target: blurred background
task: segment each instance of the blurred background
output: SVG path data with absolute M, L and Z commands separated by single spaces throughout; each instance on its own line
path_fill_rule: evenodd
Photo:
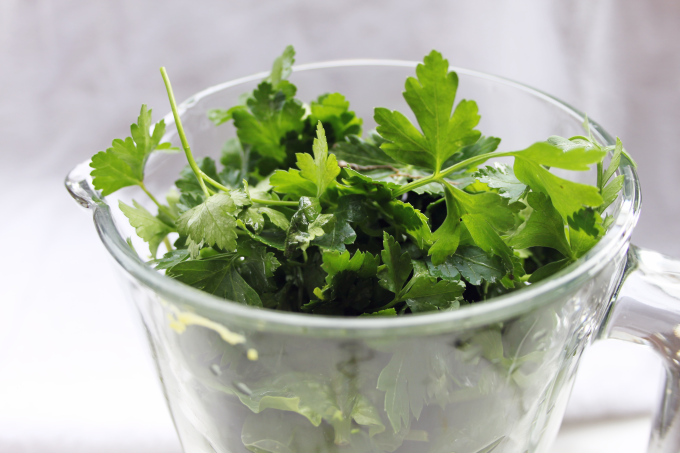
M 405 0 L 316 2 L 304 0 L 249 1 L 223 0 L 165 1 L 139 0 L 0 0 L 0 194 L 3 210 L 0 235 L 5 250 L 0 269 L 0 452 L 179 452 L 179 446 L 151 365 L 145 361 L 131 319 L 132 311 L 121 302 L 106 254 L 86 213 L 79 209 L 61 186 L 69 169 L 108 146 L 113 138 L 126 136 L 142 102 L 149 104 L 158 119 L 170 110 L 158 68 L 167 66 L 179 101 L 210 85 L 267 69 L 288 43 L 296 46 L 298 63 L 348 58 L 378 58 L 418 60 L 435 47 L 454 65 L 484 71 L 526 83 L 575 105 L 620 139 L 638 162 L 643 191 L 643 214 L 634 235 L 634 243 L 680 258 L 679 222 L 680 154 L 676 148 L 680 110 L 680 3 L 674 0 L 470 1 Z M 661 365 L 646 348 L 608 341 L 591 347 L 584 360 L 555 452 L 644 451 L 649 417 L 661 379 Z

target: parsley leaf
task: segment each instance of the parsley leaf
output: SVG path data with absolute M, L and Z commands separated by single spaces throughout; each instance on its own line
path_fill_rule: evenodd
M 329 222 L 334 217 L 330 214 L 321 214 L 321 207 L 318 199 L 310 197 L 300 197 L 298 209 L 292 217 L 289 227 L 286 234 L 285 245 L 285 254 L 289 258 L 297 248 L 305 252 L 309 246 L 311 241 L 315 238 L 323 235 L 325 232 L 322 227 Z
M 299 170 L 293 169 L 292 168 L 286 171 L 278 170 L 271 176 L 270 181 L 275 191 L 280 193 L 289 194 L 300 197 L 315 197 L 318 191 L 315 183 L 307 179 L 303 178 Z
M 261 294 L 267 291 L 272 291 L 277 289 L 270 279 L 280 264 L 273 252 L 268 252 L 266 247 L 249 240 L 245 241 L 240 240 L 238 250 L 239 259 L 233 263 L 237 268 L 239 273 L 249 285 Z
M 479 170 L 474 176 L 481 182 L 486 184 L 492 188 L 499 189 L 499 194 L 503 197 L 508 198 L 510 203 L 518 201 L 522 197 L 528 187 L 515 177 L 512 167 L 506 164 L 496 163 L 494 167 L 488 166 Z
M 119 139 L 113 140 L 111 147 L 94 155 L 90 164 L 93 183 L 96 189 L 102 191 L 102 195 L 106 196 L 124 187 L 142 184 L 144 179 L 144 167 L 149 155 L 155 150 L 172 148 L 169 143 L 159 143 L 165 131 L 164 119 L 158 122 L 150 133 L 152 111 L 143 104 L 136 124 L 131 125 L 131 136 L 123 140 Z
M 307 153 L 296 153 L 298 171 L 291 169 L 287 171 L 277 170 L 269 180 L 275 191 L 282 193 L 293 193 L 299 196 L 312 196 L 319 198 L 325 192 L 327 187 L 333 183 L 340 172 L 335 155 L 329 155 L 325 132 L 320 121 L 317 126 L 317 136 L 314 140 L 313 149 L 314 157 Z
M 190 256 L 189 251 L 185 249 L 178 249 L 165 253 L 162 258 L 153 260 L 148 263 L 154 265 L 155 265 L 155 269 L 158 270 L 168 269 L 174 266 L 179 263 L 187 260 Z
M 320 96 L 317 100 L 312 102 L 310 106 L 311 110 L 311 119 L 312 125 L 321 122 L 331 126 L 332 132 L 333 142 L 339 142 L 349 135 L 361 135 L 361 130 L 362 120 L 356 116 L 354 112 L 349 111 L 349 103 L 341 93 L 333 93 Z
M 382 260 L 384 264 L 379 267 L 377 274 L 379 278 L 379 282 L 382 287 L 394 293 L 398 299 L 401 293 L 402 289 L 413 269 L 410 256 L 408 252 L 401 253 L 401 246 L 393 237 L 384 232 L 383 245 L 383 251 L 381 252 Z
M 597 207 L 602 204 L 603 200 L 596 187 L 565 180 L 554 175 L 542 166 L 547 166 L 571 170 L 584 171 L 589 169 L 588 165 L 601 162 L 606 153 L 600 150 L 578 147 L 563 151 L 558 148 L 547 143 L 537 143 L 524 150 L 508 154 L 515 156 L 514 173 L 518 179 L 535 191 L 540 192 L 549 197 L 557 210 L 562 216 L 565 221 L 585 206 Z
M 348 195 L 339 199 L 337 209 L 333 214 L 333 220 L 324 227 L 326 233 L 322 236 L 314 240 L 313 244 L 329 250 L 345 251 L 345 245 L 354 243 L 357 236 L 355 231 L 350 224 L 364 222 L 368 216 L 362 195 Z
M 433 233 L 432 238 L 434 242 L 428 253 L 432 258 L 433 264 L 438 265 L 443 263 L 447 257 L 455 253 L 461 241 L 461 236 L 463 232 L 462 223 L 464 215 L 468 215 L 473 223 L 483 225 L 489 225 L 489 229 L 484 226 L 484 232 L 472 237 L 476 244 L 485 249 L 476 241 L 482 241 L 486 244 L 501 240 L 496 231 L 502 232 L 506 231 L 514 226 L 514 214 L 508 206 L 508 200 L 492 192 L 485 192 L 477 194 L 470 194 L 445 183 L 445 195 L 447 210 L 447 216 L 443 224 Z M 491 235 L 496 237 L 486 237 Z
M 339 160 L 361 166 L 368 167 L 382 166 L 393 167 L 400 165 L 398 162 L 388 155 L 378 146 L 355 135 L 350 135 L 343 141 L 337 141 L 332 150 Z
M 435 403 L 443 406 L 450 398 L 451 364 L 458 362 L 449 359 L 453 348 L 449 345 L 433 342 L 431 339 L 425 342 L 414 341 L 399 344 L 390 361 L 380 373 L 377 383 L 377 388 L 385 393 L 385 400 L 384 407 L 393 430 L 397 432 L 408 431 L 411 424 L 411 413 L 415 419 L 419 419 L 425 405 Z
M 581 257 L 588 251 L 598 242 L 600 237 L 604 234 L 604 229 L 602 226 L 602 219 L 597 211 L 590 209 L 581 211 L 578 215 L 571 219 L 569 232 L 570 244 L 573 258 L 576 259 Z
M 268 217 L 271 223 L 280 229 L 285 231 L 289 229 L 290 223 L 284 214 L 272 208 L 265 206 L 260 206 L 256 205 L 247 208 L 238 215 L 238 219 L 242 221 L 246 225 L 251 227 L 255 233 L 260 233 L 263 229 L 265 225 L 264 214 Z
M 303 127 L 304 108 L 300 102 L 294 99 L 288 99 L 285 93 L 281 91 L 276 91 L 274 87 L 270 82 L 265 81 L 260 83 L 251 98 L 247 100 L 247 109 L 236 109 L 232 113 L 238 137 L 243 145 L 250 145 L 254 151 L 262 156 L 269 157 L 279 162 L 283 162 L 287 155 L 285 147 L 281 142 L 289 131 L 299 133 Z
M 478 215 L 464 214 L 462 217 L 463 221 L 466 226 L 476 245 L 486 252 L 499 256 L 502 260 L 506 270 L 510 275 L 519 277 L 524 274 L 520 267 L 511 248 L 507 245 L 484 217 Z
M 212 258 L 201 260 L 190 260 L 182 262 L 168 269 L 167 275 L 196 288 L 223 298 L 246 305 L 257 306 L 262 306 L 261 299 L 255 290 L 246 283 L 234 266 L 235 254 L 219 255 Z
M 444 280 L 437 282 L 435 278 L 430 277 L 425 276 L 414 277 L 409 284 L 409 289 L 402 297 L 413 313 L 428 311 L 447 310 L 456 309 L 460 307 L 460 299 L 465 289 L 465 284 L 461 282 L 446 281 Z
M 609 182 L 620 164 L 621 157 L 624 151 L 621 140 L 617 138 L 611 160 L 607 169 L 602 175 L 600 179 L 601 194 L 603 198 L 603 204 L 597 209 L 600 213 L 604 212 L 616 199 L 623 186 L 624 176 L 622 175 L 617 176 Z
M 458 162 L 480 155 L 487 154 L 495 151 L 501 142 L 501 138 L 480 136 L 480 138 L 473 144 L 461 147 L 459 152 L 450 157 L 442 166 L 444 168 L 451 166 Z
M 455 254 L 446 258 L 445 262 L 437 266 L 429 264 L 431 275 L 440 277 L 449 280 L 455 279 L 457 273 L 472 285 L 479 285 L 483 282 L 493 283 L 500 280 L 505 274 L 505 268 L 503 262 L 498 256 L 487 253 L 479 247 L 473 246 L 462 246 L 457 249 Z
M 194 246 L 190 248 L 192 259 L 196 257 L 202 244 L 211 246 L 215 245 L 221 249 L 231 251 L 236 249 L 237 228 L 236 220 L 234 216 L 239 208 L 230 194 L 221 192 L 210 197 L 204 202 L 182 214 L 177 220 L 177 227 L 180 234 L 188 237 Z
M 528 219 L 520 228 L 517 233 L 510 238 L 509 245 L 521 249 L 537 246 L 550 247 L 557 250 L 565 256 L 571 258 L 572 254 L 570 245 L 566 235 L 564 222 L 560 214 L 553 206 L 549 199 L 541 193 L 532 192 L 527 195 L 528 204 L 533 210 Z
M 133 200 L 133 207 L 127 205 L 119 200 L 119 207 L 128 219 L 130 223 L 135 229 L 138 236 L 148 243 L 151 255 L 155 258 L 158 247 L 163 240 L 169 233 L 174 231 L 173 227 L 160 220 L 154 216 L 140 204 Z
M 292 66 L 294 62 L 295 52 L 293 46 L 289 45 L 284 50 L 283 54 L 278 57 L 274 60 L 270 74 L 265 80 L 270 83 L 275 90 L 283 92 L 287 98 L 292 98 L 295 94 L 296 88 L 286 80 L 292 72 Z M 252 98 L 253 94 L 249 92 L 242 95 L 239 99 L 239 104 L 229 109 L 213 109 L 208 111 L 208 118 L 217 126 L 225 123 L 233 119 L 233 111 L 245 109 L 248 100 Z
M 414 208 L 411 204 L 396 200 L 393 200 L 388 203 L 382 204 L 381 206 L 386 216 L 397 229 L 402 231 L 411 237 L 417 246 L 422 249 L 427 248 L 431 243 L 431 233 L 427 217 L 420 211 Z
M 323 263 L 321 267 L 327 274 L 325 279 L 326 285 L 322 288 L 314 288 L 314 294 L 322 303 L 312 302 L 303 309 L 310 311 L 319 312 L 319 307 L 326 312 L 333 307 L 341 313 L 348 307 L 361 313 L 372 302 L 375 284 L 375 277 L 380 260 L 380 258 L 367 252 L 356 251 L 351 258 L 348 250 L 343 253 L 335 251 L 328 251 L 322 254 Z
M 456 74 L 448 71 L 448 61 L 442 58 L 440 53 L 432 51 L 416 69 L 417 79 L 409 78 L 406 83 L 405 99 L 414 113 L 423 133 L 419 132 L 403 114 L 383 108 L 376 108 L 374 117 L 379 126 L 377 130 L 388 142 L 382 144 L 381 148 L 389 155 L 399 162 L 428 168 L 436 172 L 442 168 L 442 164 L 462 147 L 475 143 L 482 134 L 474 129 L 480 118 L 477 112 L 477 104 L 473 101 L 460 101 L 452 115 L 453 106 L 458 85 L 458 78 Z
M 187 165 L 180 171 L 180 179 L 175 181 L 175 185 L 180 191 L 182 195 L 191 194 L 192 198 L 184 197 L 184 201 L 191 203 L 201 202 L 205 199 L 203 191 L 195 174 L 191 167 Z M 211 178 L 220 183 L 223 182 L 219 176 L 215 162 L 212 158 L 206 157 L 197 162 L 199 169 Z M 188 207 L 194 207 L 194 205 Z
M 271 72 L 268 79 L 275 88 L 280 88 L 283 81 L 286 81 L 292 72 L 292 66 L 295 61 L 295 51 L 292 45 L 288 45 L 284 50 L 283 54 L 275 59 L 273 63 Z

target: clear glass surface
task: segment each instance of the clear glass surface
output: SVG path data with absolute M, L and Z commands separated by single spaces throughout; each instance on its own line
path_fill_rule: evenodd
M 103 200 L 91 188 L 86 162 L 67 176 L 66 187 L 80 204 L 92 210 L 102 242 L 116 261 L 121 283 L 138 310 L 180 440 L 186 452 L 392 452 L 545 452 L 557 433 L 582 351 L 599 333 L 609 314 L 629 260 L 628 243 L 639 212 L 639 186 L 635 171 L 625 159 L 619 171 L 625 176 L 623 192 L 611 210 L 616 220 L 605 237 L 586 256 L 551 279 L 514 293 L 453 312 L 406 316 L 395 319 L 353 319 L 278 312 L 231 303 L 171 280 L 147 266 L 123 240 L 136 235 L 116 207 L 116 198 L 144 200 L 135 189 L 125 189 Z M 582 133 L 583 114 L 556 99 L 515 82 L 455 67 L 460 79 L 458 99 L 475 99 L 480 107 L 482 133 L 503 138 L 500 150 L 520 149 L 551 135 L 572 136 Z M 343 92 L 368 129 L 373 128 L 372 109 L 377 106 L 408 111 L 401 95 L 405 79 L 413 74 L 416 62 L 354 60 L 297 66 L 290 80 L 298 86 L 298 98 L 308 101 L 325 92 Z M 240 94 L 253 89 L 266 72 L 213 87 L 190 98 L 179 109 L 194 155 L 218 157 L 223 141 L 235 135 L 232 125 L 214 126 L 207 118 L 208 109 L 236 106 Z M 146 185 L 154 194 L 167 191 L 186 162 L 183 155 L 156 154 L 148 162 Z M 594 123 L 590 126 L 605 145 L 614 141 Z M 167 139 L 178 145 L 170 114 Z M 584 173 L 577 176 L 592 183 L 595 175 Z

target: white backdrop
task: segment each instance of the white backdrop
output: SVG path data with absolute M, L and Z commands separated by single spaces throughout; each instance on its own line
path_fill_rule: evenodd
M 675 145 L 680 115 L 680 3 L 672 0 L 472 1 L 347 1 L 125 0 L 0 0 L 0 207 L 0 232 L 5 253 L 0 265 L 0 451 L 177 451 L 176 441 L 150 366 L 145 365 L 125 307 L 120 306 L 105 253 L 89 220 L 68 197 L 60 182 L 70 168 L 107 146 L 114 137 L 126 136 L 142 102 L 155 109 L 157 119 L 169 109 L 158 67 L 167 66 L 180 100 L 207 86 L 269 68 L 271 61 L 289 43 L 296 46 L 298 63 L 360 57 L 418 60 L 435 47 L 454 65 L 490 72 L 527 83 L 573 104 L 621 138 L 638 163 L 643 189 L 643 214 L 633 242 L 680 258 L 677 223 L 680 219 L 680 156 Z M 653 402 L 661 368 L 647 351 L 625 344 L 598 344 L 587 354 L 567 417 L 578 419 L 647 412 Z

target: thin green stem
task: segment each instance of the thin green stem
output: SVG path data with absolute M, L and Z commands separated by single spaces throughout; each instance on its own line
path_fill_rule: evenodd
M 164 81 L 175 121 L 175 124 L 184 150 L 188 161 L 197 178 L 206 198 L 210 196 L 204 181 L 201 176 L 201 172 L 193 156 L 185 135 L 181 121 L 177 109 L 177 107 L 174 95 L 165 67 L 161 67 L 160 71 Z
M 299 204 L 299 202 L 293 201 L 268 200 L 265 200 L 250 198 L 253 203 L 276 206 L 292 206 L 297 207 Z
M 399 303 L 404 301 L 401 300 L 401 296 L 404 291 L 403 290 L 399 292 L 391 302 L 375 310 L 377 311 L 375 312 L 385 310 L 393 307 Z
M 204 172 L 199 170 L 201 176 L 205 181 L 225 192 L 229 192 L 231 190 L 210 177 L 205 173 Z
M 143 182 L 140 182 L 139 185 L 140 187 L 155 204 L 156 204 L 160 211 L 161 211 L 167 215 L 172 219 L 176 219 L 176 216 L 165 206 L 159 203 L 155 197 L 148 191 Z
M 169 252 L 173 250 L 173 248 L 167 236 L 163 239 L 163 242 L 166 248 L 167 252 Z
M 458 170 L 461 170 L 472 165 L 482 163 L 490 159 L 497 157 L 501 157 L 513 155 L 514 152 L 502 152 L 498 153 L 492 153 L 475 156 L 460 162 L 437 173 L 411 182 L 403 186 L 392 194 L 392 198 L 396 198 L 416 188 L 423 186 L 432 182 L 437 182 L 441 181 L 450 174 Z
M 600 194 L 602 194 L 603 186 L 603 180 L 604 172 L 603 163 L 598 161 L 597 166 L 597 185 L 600 192 Z

